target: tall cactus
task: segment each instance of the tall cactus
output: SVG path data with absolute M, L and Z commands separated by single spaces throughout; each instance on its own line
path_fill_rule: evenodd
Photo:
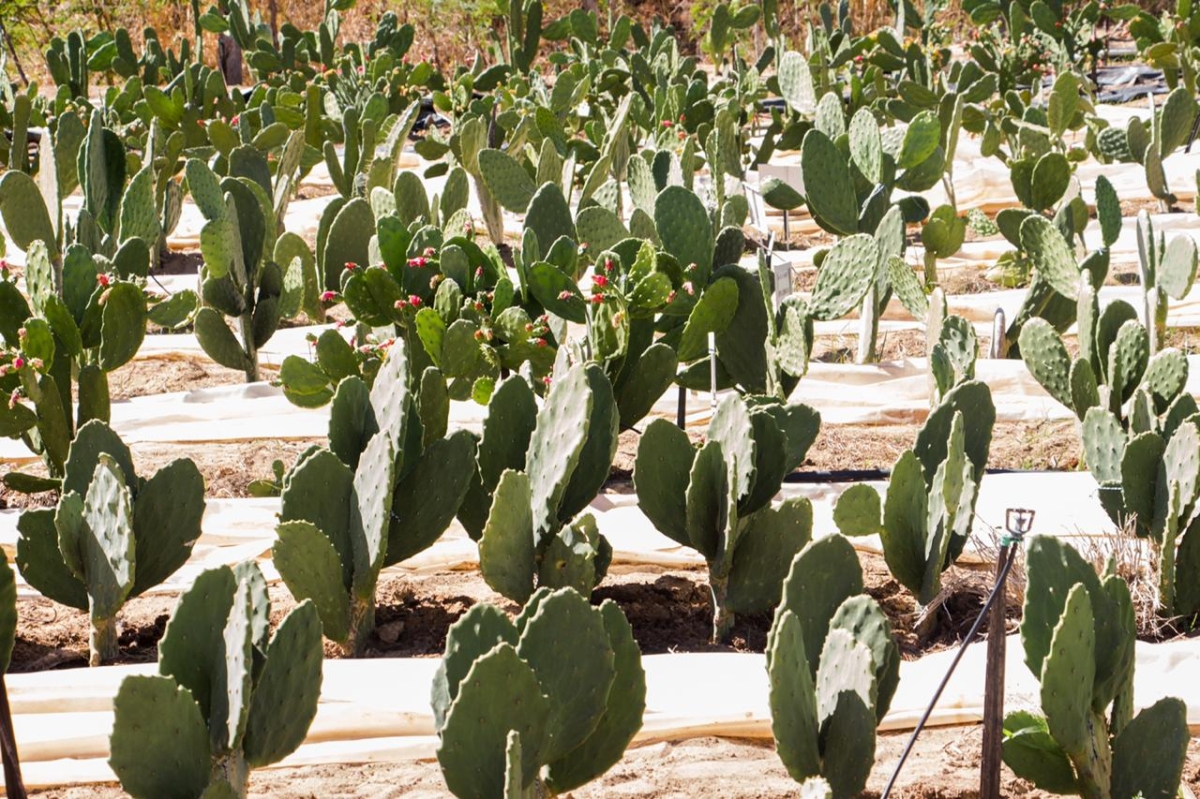
M 126 600 L 160 584 L 185 563 L 198 536 L 204 508 L 204 482 L 193 462 L 184 458 L 171 462 L 148 480 L 134 475 L 130 451 L 115 433 L 101 421 L 92 421 L 82 427 L 70 448 L 58 506 L 53 509 L 28 511 L 19 518 L 16 562 L 26 582 L 53 601 L 91 613 L 90 664 L 96 666 L 118 655 L 117 615 Z
M 642 723 L 646 688 L 640 654 L 629 624 L 617 605 L 608 599 L 596 608 L 570 587 L 552 591 L 544 586 L 532 595 L 514 624 L 499 608 L 477 603 L 448 630 L 445 655 L 434 677 L 431 701 L 439 740 L 437 755 L 448 790 L 458 797 L 502 796 L 516 798 L 561 795 L 597 778 L 618 762 Z
M 264 578 L 253 560 L 232 567 L 224 566 L 200 573 L 192 587 L 182 594 L 159 645 L 158 675 L 129 675 L 122 682 L 115 699 L 109 763 L 125 790 L 136 799 L 156 799 L 160 797 L 246 797 L 250 770 L 280 761 L 300 746 L 317 711 L 322 679 L 322 652 L 320 622 L 316 608 L 307 600 L 291 610 L 270 636 L 271 605 Z
M 836 535 L 810 543 L 794 557 L 782 586 L 782 597 L 769 632 L 766 655 L 773 734 L 779 756 L 792 777 L 807 786 L 810 779 L 823 776 L 833 799 L 857 796 L 864 790 L 874 762 L 876 727 L 887 711 L 899 682 L 899 650 L 892 638 L 889 620 L 874 600 L 864 594 L 861 570 L 856 553 L 846 539 Z
M 812 538 L 812 509 L 808 499 L 796 497 L 773 507 L 771 503 L 785 476 L 802 462 L 819 429 L 820 416 L 806 405 L 788 405 L 772 398 L 741 398 L 733 394 L 722 401 L 710 422 L 706 443 L 697 451 L 683 431 L 664 420 L 651 421 L 639 442 L 634 474 L 640 506 L 658 530 L 680 544 L 698 550 L 707 560 L 713 609 L 713 641 L 722 641 L 730 635 L 737 614 L 767 611 L 776 599 L 787 561 Z
M 1175 698 L 1162 699 L 1134 716 L 1133 684 L 1136 632 L 1133 606 L 1126 580 L 1108 570 L 1101 577 L 1073 548 L 1049 536 L 1035 536 L 1027 547 L 1027 585 L 1021 633 L 1027 665 L 1040 682 L 1042 716 L 1024 711 L 1009 713 L 1004 722 L 1003 760 L 1016 774 L 1053 793 L 1073 793 L 1093 799 L 1142 796 L 1174 796 L 1179 789 L 1189 738 L 1185 703 Z

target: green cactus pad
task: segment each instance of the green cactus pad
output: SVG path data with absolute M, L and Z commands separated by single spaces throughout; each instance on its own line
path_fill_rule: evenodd
M 833 511 L 834 522 L 841 534 L 847 536 L 875 535 L 881 531 L 881 501 L 878 493 L 871 485 L 859 484 L 846 489 L 838 498 Z
M 1052 634 L 1050 649 L 1046 656 L 1041 674 L 1041 702 L 1046 715 L 1048 730 L 1073 760 L 1088 749 L 1091 739 L 1090 727 L 1092 694 L 1095 676 L 1095 640 L 1094 621 L 1088 591 L 1084 585 L 1078 583 L 1068 592 L 1061 616 Z
M 123 679 L 114 702 L 114 724 L 110 742 L 110 764 L 127 793 L 138 799 L 192 799 L 203 794 L 211 776 L 209 736 L 200 707 L 190 691 L 166 677 L 133 675 Z
M 469 430 L 457 430 L 451 436 L 433 441 L 395 490 L 391 505 L 391 516 L 385 565 L 398 563 L 428 548 L 443 534 L 453 519 L 467 491 L 474 470 L 475 440 Z
M 1033 318 L 1022 327 L 1020 335 L 1021 355 L 1034 378 L 1056 400 L 1069 408 L 1073 408 L 1070 379 L 1071 359 L 1062 341 L 1052 326 L 1042 318 Z
M 1113 740 L 1112 781 L 1112 793 L 1113 797 L 1156 796 L 1174 796 L 1179 791 L 1189 740 L 1186 705 L 1178 698 L 1163 698 L 1140 712 Z
M 193 461 L 186 459 L 178 459 L 166 465 L 140 487 L 133 508 L 133 526 L 135 538 L 135 581 L 132 594 L 137 595 L 163 582 L 185 563 L 201 533 L 201 522 L 205 507 L 203 478 Z
M 874 238 L 864 233 L 841 239 L 828 251 L 819 269 L 817 279 L 809 305 L 810 315 L 817 320 L 832 320 L 841 318 L 860 304 L 863 297 L 875 281 L 879 256 Z
M 505 642 L 515 647 L 518 639 L 517 629 L 504 613 L 494 606 L 484 603 L 477 603 L 451 625 L 447 633 L 446 650 L 433 679 L 431 702 L 434 714 L 436 730 L 440 731 L 451 703 L 457 695 L 459 686 L 472 664 L 499 643 Z
M 886 564 L 898 581 L 915 593 L 919 593 L 924 585 L 926 563 L 927 511 L 927 491 L 924 472 L 919 457 L 912 451 L 906 451 L 893 467 L 884 505 L 881 535 Z
M 606 701 L 605 709 L 593 731 L 583 742 L 561 759 L 549 762 L 547 785 L 556 792 L 562 793 L 581 786 L 604 773 L 621 759 L 625 749 L 642 725 L 646 694 L 645 675 L 641 663 L 641 656 L 630 625 L 618 606 L 610 600 L 605 600 L 599 608 L 613 655 L 615 674 Z
M 619 419 L 611 382 L 603 370 L 598 365 L 590 364 L 584 368 L 591 396 L 591 410 L 586 439 L 580 453 L 578 465 L 570 475 L 566 489 L 562 495 L 557 513 L 559 522 L 565 522 L 586 508 L 610 476 L 611 466 L 618 447 Z
M 1125 450 L 1127 435 L 1116 416 L 1106 409 L 1097 407 L 1088 410 L 1083 420 L 1081 434 L 1085 455 L 1086 464 L 1098 483 L 1104 484 L 1119 483 L 1121 479 L 1121 463 Z
M 483 149 L 478 152 L 479 169 L 485 184 L 492 195 L 505 209 L 514 213 L 525 214 L 537 188 L 525 168 L 515 159 L 503 151 L 492 149 Z
M 686 521 L 689 544 L 710 561 L 719 555 L 722 537 L 728 525 L 732 510 L 729 506 L 729 479 L 728 468 L 719 442 L 710 440 L 698 452 L 691 466 L 686 497 Z
M 900 652 L 893 639 L 889 620 L 875 600 L 864 594 L 847 599 L 839 608 L 830 623 L 830 628 L 847 630 L 857 642 L 870 650 L 876 683 L 875 707 L 877 720 L 881 721 L 887 712 L 899 681 Z
M 481 573 L 488 585 L 502 595 L 521 603 L 525 602 L 534 590 L 534 518 L 531 506 L 532 493 L 530 479 L 522 472 L 506 470 L 501 476 L 494 493 L 490 512 L 479 543 Z
M 248 717 L 244 746 L 246 760 L 250 767 L 260 767 L 278 762 L 296 750 L 303 741 L 316 714 L 322 681 L 322 661 L 321 622 L 316 608 L 310 603 L 300 602 L 281 623 L 269 645 L 265 664 L 257 678 Z
M 640 507 L 657 529 L 680 544 L 690 547 L 691 541 L 687 531 L 685 498 L 695 452 L 686 433 L 665 419 L 654 419 L 646 428 L 639 441 L 633 476 Z
M 772 626 L 768 661 L 769 691 L 772 731 L 778 753 L 792 778 L 798 781 L 821 774 L 822 763 L 819 742 L 820 723 L 817 716 L 816 695 L 813 674 L 815 667 L 806 654 L 804 628 L 798 617 L 788 609 L 781 609 Z
M 311 522 L 331 541 L 344 564 L 343 581 L 349 587 L 353 563 L 349 538 L 347 509 L 351 507 L 354 473 L 331 452 L 322 449 L 296 465 L 286 478 L 282 493 L 280 519 L 284 522 L 299 520 Z
M 654 405 L 664 394 L 674 380 L 678 365 L 677 353 L 669 345 L 659 342 L 646 349 L 637 360 L 628 376 L 616 389 L 616 400 L 619 413 L 619 423 L 622 430 L 630 429 L 653 409 Z
M 59 535 L 55 525 L 55 512 L 51 509 L 27 511 L 21 514 L 17 521 L 18 537 L 15 560 L 23 579 L 44 596 L 58 603 L 80 610 L 87 610 L 89 601 L 85 585 L 72 572 L 64 562 L 59 543 Z
M 173 677 L 178 683 L 192 692 L 204 718 L 213 719 L 214 693 L 224 690 L 223 686 L 214 685 L 211 673 L 216 658 L 222 661 L 225 645 L 223 632 L 224 622 L 233 607 L 237 581 L 232 571 L 225 566 L 205 571 L 198 575 L 192 587 L 183 593 L 168 623 L 159 647 L 159 673 Z
M 524 626 L 517 647 L 517 654 L 533 669 L 544 694 L 551 699 L 551 711 L 546 726 L 546 738 L 542 753 L 547 761 L 556 760 L 585 741 L 594 729 L 604 711 L 609 693 L 616 674 L 615 663 L 602 616 L 576 591 L 564 587 L 543 598 Z
M 538 421 L 530 440 L 526 463 L 526 472 L 529 476 L 535 529 L 542 533 L 558 529 L 559 506 L 565 496 L 569 482 L 578 465 L 588 438 L 595 398 L 588 372 L 583 365 L 577 365 L 555 379 L 538 416 Z
M 813 129 L 806 134 L 802 143 L 801 164 L 809 207 L 820 222 L 838 235 L 850 236 L 858 232 L 858 208 L 848 165 L 841 152 L 830 138 L 819 130 Z
M 654 202 L 654 222 L 664 250 L 675 258 L 684 269 L 692 264 L 696 265 L 695 272 L 689 274 L 695 285 L 702 286 L 707 284 L 713 268 L 714 233 L 708 213 L 700 199 L 691 191 L 681 186 L 668 186 L 659 193 Z
M 541 763 L 546 731 L 552 709 L 551 702 L 544 697 L 534 671 L 523 662 L 511 645 L 504 642 L 475 661 L 462 681 L 442 727 L 437 756 L 449 791 L 463 799 L 489 799 L 501 795 L 504 783 L 506 743 L 509 731 L 517 731 L 522 742 L 522 783 L 527 786 L 534 778 Z
M 312 523 L 305 521 L 289 521 L 279 525 L 277 529 L 278 539 L 272 549 L 273 561 L 289 591 L 299 601 L 311 600 L 317 612 L 326 637 L 335 642 L 346 642 L 350 632 L 350 605 L 349 586 L 343 582 L 344 565 L 341 557 L 329 538 Z
M 732 613 L 759 613 L 769 610 L 779 599 L 781 588 L 793 558 L 812 538 L 812 506 L 808 499 L 794 496 L 774 507 L 765 507 L 746 518 L 745 528 L 739 537 L 730 572 L 726 605 Z
M 793 559 L 788 575 L 784 582 L 779 614 L 786 610 L 792 612 L 800 622 L 806 653 L 823 651 L 830 621 L 838 608 L 849 597 L 862 593 L 863 587 L 862 574 L 857 555 L 847 539 L 837 534 L 811 542 Z M 818 662 L 815 658 L 809 661 L 810 675 L 815 681 Z
M 530 200 L 525 219 L 525 227 L 533 231 L 543 251 L 547 252 L 559 238 L 565 237 L 573 242 L 576 238 L 576 228 L 568 205 L 561 188 L 555 183 L 546 183 L 539 188 Z
M 28 174 L 16 170 L 8 170 L 0 179 L 0 216 L 11 239 L 21 250 L 27 250 L 34 241 L 43 241 L 52 259 L 57 259 L 59 252 L 55 228 L 37 185 Z
M 1069 245 L 1057 227 L 1047 218 L 1035 215 L 1028 218 L 1021 224 L 1020 232 L 1021 247 L 1027 251 L 1040 277 L 1059 294 L 1073 300 L 1079 295 L 1079 271 Z

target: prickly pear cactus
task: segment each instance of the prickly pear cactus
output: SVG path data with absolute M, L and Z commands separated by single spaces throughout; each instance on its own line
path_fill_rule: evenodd
M 449 629 L 445 654 L 434 678 L 431 699 L 439 741 L 437 756 L 448 789 L 458 797 L 558 795 L 579 788 L 604 773 L 618 761 L 642 723 L 646 689 L 640 654 L 628 622 L 611 599 L 595 607 L 572 588 L 542 588 L 532 595 L 514 625 L 502 611 L 488 604 L 475 605 Z
M 126 676 L 115 698 L 109 762 L 125 790 L 136 799 L 159 797 L 246 796 L 250 770 L 280 761 L 300 746 L 316 713 L 322 680 L 321 624 L 316 607 L 309 601 L 300 602 L 270 636 L 270 603 L 264 578 L 252 561 L 231 568 L 224 566 L 201 573 L 193 586 L 182 594 L 159 645 L 159 675 Z
M 745 400 L 732 394 L 721 403 L 709 426 L 706 444 L 697 451 L 684 432 L 665 420 L 652 420 L 639 441 L 634 474 L 641 509 L 661 533 L 701 553 L 708 563 L 714 615 L 713 641 L 723 640 L 731 633 L 736 613 L 764 612 L 774 604 L 788 559 L 811 539 L 812 507 L 805 498 L 792 498 L 773 506 L 771 502 L 786 475 L 802 462 L 819 429 L 820 417 L 805 405 L 789 405 L 765 396 Z
M 25 580 L 46 597 L 67 606 L 89 611 L 91 620 L 90 665 L 98 665 L 117 656 L 118 614 L 125 601 L 163 582 L 186 562 L 198 537 L 204 508 L 204 481 L 191 460 L 174 460 L 147 480 L 135 475 L 129 450 L 115 433 L 102 422 L 92 421 L 82 427 L 70 448 L 59 503 L 54 509 L 28 511 L 18 520 L 17 564 Z
M 617 444 L 619 421 L 611 383 L 597 364 L 576 365 L 555 378 L 540 410 L 535 406 L 531 389 L 518 378 L 510 378 L 495 395 L 479 450 L 480 486 L 474 490 L 476 503 L 492 485 L 494 490 L 479 539 L 481 573 L 492 589 L 518 602 L 525 602 L 538 586 L 571 587 L 587 595 L 604 578 L 611 556 L 611 546 L 599 533 L 591 515 L 580 516 L 607 479 Z M 508 423 L 491 424 L 492 415 Z
M 845 536 L 880 534 L 888 567 L 900 583 L 913 592 L 919 604 L 926 605 L 941 591 L 941 573 L 957 558 L 971 532 L 978 489 L 986 463 L 996 411 L 987 385 L 970 379 L 950 390 L 929 416 L 912 450 L 906 451 L 894 465 L 884 502 L 872 486 L 853 486 L 839 497 L 834 510 L 834 521 Z
M 890 622 L 874 600 L 864 594 L 858 557 L 846 538 L 835 535 L 808 544 L 792 559 L 768 636 L 767 659 L 773 734 L 780 757 L 792 778 L 808 786 L 813 778 L 824 777 L 830 797 L 856 797 L 864 788 L 874 762 L 876 727 L 886 713 L 899 681 L 899 651 L 891 635 Z
M 1048 536 L 1035 536 L 1029 543 L 1027 565 L 1028 585 L 1021 631 L 1027 664 L 1041 684 L 1041 715 L 1024 711 L 1007 714 L 1004 725 L 1003 759 L 1014 772 L 1044 790 L 1095 797 L 1174 796 L 1179 789 L 1189 736 L 1184 702 L 1174 698 L 1162 699 L 1133 716 L 1133 683 L 1135 628 L 1134 610 L 1127 582 L 1112 572 L 1099 575 L 1072 547 Z

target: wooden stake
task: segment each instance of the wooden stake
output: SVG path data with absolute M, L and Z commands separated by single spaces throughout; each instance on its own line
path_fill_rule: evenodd
M 1001 749 L 1003 733 L 1006 633 L 1006 580 L 997 587 L 997 595 L 989 612 L 984 707 L 984 719 L 981 766 L 980 799 L 1000 799 Z M 1006 562 L 1012 555 L 1011 546 L 1006 544 L 1001 549 L 996 565 L 996 574 L 998 579 L 1003 572 Z

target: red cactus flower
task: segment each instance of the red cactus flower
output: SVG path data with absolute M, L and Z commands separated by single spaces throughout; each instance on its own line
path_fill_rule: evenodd
M 352 271 L 358 268 L 358 264 L 351 262 L 346 262 L 343 268 L 347 271 Z
M 14 359 L 13 364 L 14 368 L 19 370 L 24 368 L 26 364 L 25 359 L 19 356 Z
M 664 128 L 669 128 L 673 127 L 674 123 L 670 120 L 662 120 L 661 125 Z
M 420 297 L 416 295 L 410 295 L 408 299 L 410 305 L 415 309 L 420 307 L 422 302 Z
M 591 298 L 591 302 L 594 304 L 600 304 L 604 302 L 604 294 L 594 294 Z
M 320 298 L 322 302 L 331 302 L 335 300 L 337 296 L 336 292 L 332 291 L 326 291 L 322 293 Z
M 593 277 L 593 281 L 594 285 L 602 289 L 608 286 L 609 282 L 608 278 L 603 275 L 597 275 Z
M 100 286 L 107 287 L 110 285 L 111 279 L 109 275 L 102 273 L 96 276 L 97 281 Z
M 559 301 L 565 301 L 569 300 L 573 297 L 572 293 L 568 290 L 564 290 L 559 293 L 558 298 Z
M 426 267 L 428 262 L 426 257 L 419 256 L 407 260 L 407 266 L 411 268 L 422 268 Z

